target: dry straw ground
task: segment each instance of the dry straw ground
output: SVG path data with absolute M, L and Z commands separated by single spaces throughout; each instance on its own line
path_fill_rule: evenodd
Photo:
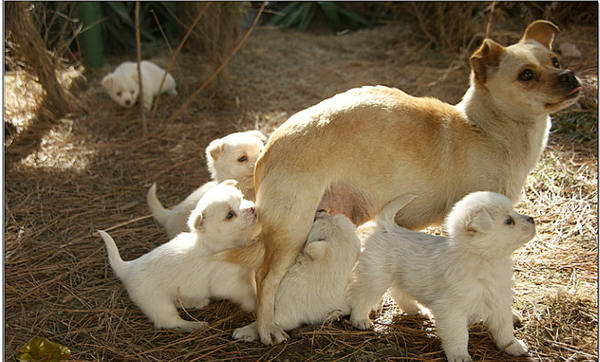
M 401 26 L 386 26 L 342 35 L 301 33 L 258 27 L 233 61 L 231 87 L 203 92 L 169 127 L 160 125 L 205 78 L 202 58 L 182 54 L 173 70 L 181 97 L 164 96 L 147 138 L 142 138 L 138 109 L 119 109 L 98 85 L 102 76 L 122 59 L 114 59 L 101 70 L 88 70 L 73 92 L 89 107 L 88 117 L 47 122 L 44 111 L 30 108 L 40 96 L 21 76 L 6 74 L 5 119 L 15 125 L 5 142 L 5 355 L 10 361 L 21 346 L 39 335 L 71 348 L 73 361 L 444 361 L 432 320 L 400 316 L 392 302 L 387 301 L 381 313 L 375 314 L 377 328 L 363 333 L 352 328 L 346 319 L 329 325 L 305 327 L 293 332 L 290 341 L 274 347 L 232 341 L 232 330 L 253 320 L 253 316 L 224 301 L 216 301 L 203 310 L 189 310 L 189 317 L 210 322 L 209 329 L 189 334 L 154 329 L 132 302 L 108 265 L 104 246 L 95 229 L 110 230 L 125 259 L 135 258 L 167 240 L 162 229 L 150 218 L 144 195 L 152 182 L 158 182 L 160 199 L 171 206 L 208 179 L 203 150 L 211 140 L 235 131 L 259 128 L 268 134 L 294 112 L 351 87 L 372 84 L 395 86 L 415 95 L 432 95 L 455 104 L 467 88 L 469 70 L 464 57 L 433 51 L 411 41 L 411 30 Z M 516 253 L 516 294 L 513 306 L 524 315 L 516 333 L 531 347 L 530 357 L 512 359 L 497 350 L 483 326 L 471 327 L 469 351 L 477 361 L 594 361 L 598 359 L 597 270 L 597 139 L 572 138 L 561 130 L 554 132 L 539 164 L 529 177 L 518 210 L 536 217 L 540 236 Z M 583 55 L 562 60 L 586 82 L 586 106 L 597 112 L 597 28 L 567 27 L 556 42 L 574 42 Z M 516 40 L 526 23 L 512 29 L 492 32 L 505 43 Z M 568 119 L 585 108 L 582 104 L 561 115 Z M 153 57 L 164 65 L 169 56 Z

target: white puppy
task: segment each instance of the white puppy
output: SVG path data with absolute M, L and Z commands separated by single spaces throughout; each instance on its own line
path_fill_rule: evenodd
M 355 279 L 348 285 L 348 298 L 352 307 L 351 322 L 358 329 L 367 329 L 373 325 L 368 314 L 390 286 L 390 294 L 405 312 L 411 314 L 418 313 L 420 309 L 416 301 L 429 309 L 434 315 L 437 331 L 447 358 L 451 362 L 472 360 L 467 350 L 469 324 L 483 320 L 499 348 L 512 355 L 521 355 L 527 352 L 525 344 L 513 336 L 512 307 L 513 268 L 512 253 L 531 239 L 536 234 L 533 218 L 517 214 L 506 196 L 490 192 L 477 192 L 468 195 L 456 204 L 447 217 L 445 226 L 449 237 L 442 237 L 410 231 L 397 225 L 394 221 L 395 214 L 413 199 L 412 195 L 401 196 L 388 204 L 378 218 L 372 235 L 365 240 L 365 248 L 355 269 Z
M 360 252 L 360 241 L 357 236 L 354 225 L 347 217 L 340 215 L 330 215 L 324 211 L 318 211 L 303 251 L 299 255 L 283 279 L 276 293 L 275 310 L 275 323 L 287 332 L 304 324 L 319 324 L 350 313 L 350 307 L 345 297 L 345 291 Z M 233 339 L 242 339 L 246 341 L 253 341 L 259 339 L 257 323 L 253 321 L 250 325 L 234 330 Z
M 139 93 L 139 80 L 137 66 L 136 62 L 127 61 L 120 64 L 115 70 L 104 77 L 101 83 L 113 100 L 123 107 L 131 107 L 136 103 Z M 162 68 L 149 61 L 141 61 L 141 70 L 143 90 L 143 94 L 141 98 L 141 103 L 146 109 L 150 109 L 155 96 L 158 95 L 160 85 L 165 72 Z M 167 74 L 161 93 L 168 93 L 172 95 L 177 95 L 176 87 L 176 83 L 171 74 Z
M 124 284 L 131 298 L 157 328 L 164 328 L 189 331 L 205 327 L 208 323 L 187 321 L 180 318 L 177 309 L 179 299 L 185 308 L 201 308 L 207 305 L 211 297 L 230 300 L 238 304 L 244 309 L 250 311 L 256 308 L 255 289 L 252 268 L 213 260 L 213 254 L 226 249 L 243 245 L 255 226 L 257 219 L 253 203 L 244 199 L 232 180 L 228 180 L 213 188 L 203 196 L 190 216 L 188 223 L 191 232 L 179 234 L 176 238 L 160 246 L 148 253 L 132 261 L 123 261 L 112 238 L 103 231 L 99 231 L 107 247 L 110 263 L 115 273 Z
M 247 131 L 234 133 L 213 141 L 209 145 L 206 149 L 207 166 L 211 174 L 212 181 L 206 183 L 197 189 L 182 202 L 170 210 L 165 209 L 156 196 L 156 184 L 152 185 L 147 194 L 147 201 L 150 209 L 156 221 L 166 229 L 168 236 L 172 238 L 181 232 L 188 231 L 187 224 L 187 219 L 198 201 L 207 191 L 222 181 L 230 179 L 236 180 L 239 188 L 247 199 L 254 201 L 253 171 L 256 160 L 264 147 L 265 136 L 260 131 Z

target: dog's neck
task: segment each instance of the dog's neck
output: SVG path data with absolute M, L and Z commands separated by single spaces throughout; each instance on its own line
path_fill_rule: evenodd
M 209 236 L 205 233 L 195 232 L 196 240 L 196 249 L 202 251 L 203 254 L 212 254 L 220 252 L 224 250 L 245 245 L 245 239 L 241 238 L 238 240 L 228 240 L 226 241 L 222 238 Z
M 498 190 L 506 194 L 513 202 L 517 201 L 522 187 L 528 174 L 536 165 L 547 142 L 551 121 L 548 114 L 540 114 L 532 116 L 515 117 L 514 115 L 508 115 L 495 105 L 492 98 L 486 88 L 482 86 L 471 85 L 456 108 L 462 112 L 470 123 L 484 134 L 488 135 L 491 141 L 498 143 L 503 153 L 511 156 L 505 158 L 515 164 L 507 164 L 510 170 L 510 175 L 507 179 L 505 190 Z

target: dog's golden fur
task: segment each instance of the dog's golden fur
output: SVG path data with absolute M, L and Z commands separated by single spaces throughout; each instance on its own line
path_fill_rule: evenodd
M 258 331 L 264 344 L 275 344 L 287 339 L 285 332 L 273 322 L 274 296 L 280 281 L 302 248 L 312 225 L 315 211 L 320 208 L 347 215 L 356 225 L 371 219 L 391 200 L 408 192 L 418 197 L 396 215 L 396 222 L 412 230 L 441 222 L 454 203 L 469 193 L 482 190 L 503 193 L 514 203 L 518 201 L 525 180 L 545 147 L 550 124 L 549 114 L 575 103 L 581 88 L 573 73 L 558 67 L 550 45 L 558 28 L 549 22 L 537 21 L 528 27 L 519 43 L 505 48 L 487 38 L 470 59 L 472 69 L 471 86 L 459 104 L 454 106 L 432 98 L 415 98 L 399 90 L 380 86 L 352 89 L 295 114 L 273 133 L 255 168 L 256 205 L 262 229 L 258 242 L 251 246 L 227 253 L 224 259 L 236 262 L 263 261 L 257 272 L 258 296 Z

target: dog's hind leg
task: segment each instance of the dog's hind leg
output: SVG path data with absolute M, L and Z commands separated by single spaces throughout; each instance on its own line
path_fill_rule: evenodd
M 374 309 L 387 289 L 389 288 L 390 283 L 385 276 L 374 273 L 372 274 L 379 276 L 374 278 L 369 277 L 371 267 L 360 263 L 360 260 L 355 272 L 355 277 L 348 286 L 346 295 L 347 299 L 351 306 L 351 321 L 354 327 L 363 330 L 369 329 L 373 324 L 369 317 L 370 312 Z
M 403 312 L 410 316 L 418 316 L 424 314 L 421 308 L 418 304 L 415 299 L 410 296 L 402 291 L 398 286 L 395 286 L 390 289 L 389 294 L 395 301 Z
M 167 296 L 161 297 L 160 296 L 156 298 L 148 298 L 143 301 L 138 300 L 136 303 L 157 329 L 170 329 L 189 332 L 204 328 L 209 324 L 205 322 L 187 321 L 182 319 L 172 301 Z

